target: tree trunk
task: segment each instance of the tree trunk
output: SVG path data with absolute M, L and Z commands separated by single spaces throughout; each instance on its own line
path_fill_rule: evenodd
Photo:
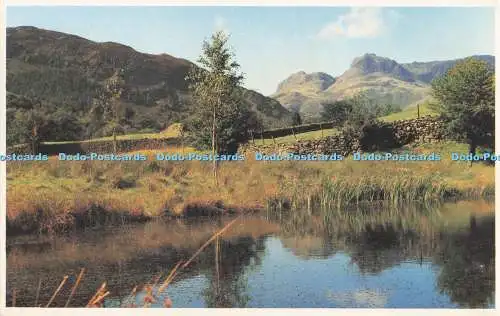
M 469 143 L 469 152 L 472 156 L 473 159 L 473 155 L 474 156 L 476 152 L 477 146 L 476 142 L 471 140 Z M 470 161 L 470 166 L 472 166 L 473 160 Z
M 37 146 L 38 136 L 38 129 L 36 124 L 33 128 L 32 133 L 32 154 L 35 155 L 36 155 L 38 150 Z
M 219 268 L 220 256 L 219 258 L 220 252 L 220 240 L 218 235 L 215 241 L 215 259 L 216 277 L 216 291 L 217 295 L 219 294 L 220 284 L 219 286 L 220 275 Z
M 218 185 L 217 176 L 217 165 L 215 157 L 216 153 L 216 107 L 214 104 L 213 112 L 213 116 L 212 135 L 212 149 L 213 169 L 213 174 L 216 187 Z
M 36 151 L 36 141 L 33 137 L 32 141 L 32 145 L 31 143 L 32 151 L 31 149 L 32 155 L 36 155 L 37 154 Z
M 113 150 L 115 155 L 117 152 L 117 144 L 116 131 L 116 127 L 113 127 Z

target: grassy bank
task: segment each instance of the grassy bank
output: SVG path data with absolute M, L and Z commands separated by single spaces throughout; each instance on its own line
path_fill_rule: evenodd
M 221 163 L 219 173 L 219 186 L 213 183 L 211 164 L 206 162 L 176 162 L 154 161 L 154 152 L 148 151 L 150 162 L 67 162 L 51 159 L 47 162 L 10 162 L 7 167 L 7 226 L 10 232 L 46 231 L 66 229 L 73 226 L 104 225 L 136 220 L 142 221 L 155 216 L 166 214 L 192 216 L 231 213 L 270 208 L 292 208 L 305 205 L 319 205 L 330 208 L 364 201 L 385 200 L 393 202 L 455 198 L 483 197 L 494 194 L 494 168 L 483 164 L 476 164 L 469 168 L 467 163 L 452 162 L 448 159 L 450 150 L 465 151 L 465 146 L 450 143 L 427 147 L 412 148 L 412 152 L 440 151 L 444 159 L 439 162 L 378 162 L 345 160 L 340 162 L 258 162 L 249 157 L 247 161 Z

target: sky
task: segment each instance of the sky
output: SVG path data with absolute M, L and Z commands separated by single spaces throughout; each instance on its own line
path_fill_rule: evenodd
M 101 6 L 87 7 L 64 6 L 44 7 L 12 7 L 7 7 L 7 26 L 31 26 L 73 34 L 99 42 L 111 41 L 128 45 L 140 52 L 159 54 L 164 53 L 194 61 L 199 57 L 203 41 L 217 30 L 224 30 L 230 34 L 229 42 L 245 76 L 244 86 L 267 95 L 274 93 L 279 83 L 290 75 L 299 71 L 312 72 L 325 72 L 337 77 L 348 69 L 353 59 L 366 53 L 371 53 L 390 58 L 402 63 L 409 62 L 453 59 L 478 54 L 494 54 L 494 8 L 482 7 L 404 7 L 241 7 L 216 6 L 210 7 L 105 7 Z

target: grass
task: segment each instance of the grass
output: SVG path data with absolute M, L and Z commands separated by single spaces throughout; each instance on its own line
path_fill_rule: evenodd
M 405 120 L 414 119 L 418 118 L 418 111 L 417 106 L 412 106 L 405 109 L 400 112 L 394 113 L 384 117 L 381 117 L 380 120 L 387 122 L 391 122 L 399 120 Z M 427 102 L 420 105 L 420 117 L 427 116 L 436 116 L 438 113 L 431 109 L 431 108 Z
M 111 162 L 101 161 L 65 162 L 52 159 L 47 162 L 10 162 L 7 166 L 7 225 L 9 232 L 65 230 L 73 226 L 104 225 L 135 220 L 142 220 L 161 215 L 207 216 L 270 208 L 284 208 L 317 203 L 327 207 L 338 207 L 363 201 L 388 200 L 395 202 L 415 200 L 432 200 L 455 197 L 479 197 L 492 195 L 494 191 L 494 167 L 475 163 L 470 169 L 466 163 L 449 161 L 449 152 L 462 149 L 462 144 L 444 143 L 433 147 L 424 146 L 405 149 L 415 152 L 437 151 L 442 153 L 443 157 L 441 162 L 378 162 L 345 160 L 340 162 L 258 162 L 247 156 L 247 161 L 220 163 L 218 186 L 213 181 L 211 163 L 194 161 L 175 162 L 155 161 L 153 155 L 158 151 L 142 152 L 149 154 L 149 162 Z
M 298 140 L 307 140 L 320 139 L 324 137 L 333 136 L 338 134 L 340 132 L 336 129 L 324 129 L 323 131 L 319 130 L 320 131 L 314 131 L 302 133 L 299 133 L 295 135 L 291 135 L 280 137 L 275 138 L 273 143 L 273 139 L 264 139 L 264 143 L 261 139 L 255 139 L 255 144 L 272 144 L 275 142 L 279 144 L 284 144 L 296 142 Z
M 162 132 L 156 133 L 141 133 L 121 135 L 117 135 L 117 140 L 128 140 L 149 139 L 160 139 L 175 138 L 180 136 L 180 131 L 182 127 L 179 123 L 174 123 Z M 106 141 L 114 140 L 112 136 L 108 136 L 106 137 L 94 138 L 90 140 L 76 141 L 47 142 L 44 142 L 44 144 L 59 144 L 80 143 Z

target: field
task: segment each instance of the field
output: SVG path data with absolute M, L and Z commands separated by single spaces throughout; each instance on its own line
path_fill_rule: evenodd
M 294 135 L 290 135 L 282 137 L 277 137 L 273 141 L 279 144 L 291 143 L 302 140 L 306 140 L 319 139 L 324 137 L 333 136 L 338 134 L 338 130 L 334 128 L 332 129 L 324 129 L 322 132 L 321 130 L 302 133 L 298 133 Z M 264 141 L 257 139 L 255 141 L 256 144 L 272 144 L 273 140 L 271 139 L 264 139 Z
M 391 114 L 387 116 L 381 118 L 381 120 L 388 122 L 396 121 L 397 120 L 402 120 L 413 119 L 418 118 L 418 110 L 416 106 L 412 106 L 407 108 L 400 112 Z M 435 116 L 436 112 L 430 108 L 430 107 L 428 103 L 423 103 L 420 107 L 420 116 Z
M 135 134 L 117 135 L 117 140 L 126 140 L 149 139 L 156 139 L 175 138 L 180 136 L 181 124 L 177 123 L 173 124 L 163 131 L 159 133 L 141 133 Z M 113 140 L 113 136 L 94 138 L 91 140 L 77 141 L 55 142 L 43 142 L 46 144 L 61 144 L 72 143 L 91 142 L 108 141 Z

